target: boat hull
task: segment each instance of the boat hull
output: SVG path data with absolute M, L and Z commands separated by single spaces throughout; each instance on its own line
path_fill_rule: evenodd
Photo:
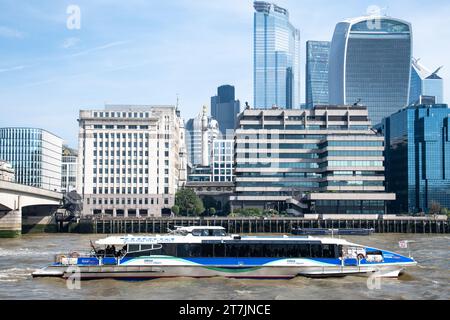
M 169 278 L 185 277 L 194 278 L 208 278 L 217 277 L 251 279 L 291 279 L 298 276 L 313 277 L 331 277 L 353 275 L 362 275 L 380 277 L 398 277 L 406 266 L 404 265 L 381 265 L 373 266 L 367 265 L 363 266 L 312 266 L 298 267 L 294 266 L 290 267 L 269 267 L 265 266 L 257 267 L 234 267 L 212 266 L 104 266 L 51 266 L 33 273 L 33 277 L 55 277 L 67 279 L 71 278 L 73 279 L 77 278 L 81 280 L 104 279 L 146 279 Z

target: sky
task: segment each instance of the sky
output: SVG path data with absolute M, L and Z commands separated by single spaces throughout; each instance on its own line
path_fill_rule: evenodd
M 253 102 L 253 2 L 249 0 L 97 0 L 93 1 L 81 0 L 0 0 L 0 127 L 22 126 L 43 128 L 61 137 L 72 147 L 77 147 L 79 109 L 100 109 L 109 104 L 175 105 L 178 97 L 181 113 L 186 120 L 197 115 L 205 104 L 209 106 L 211 96 L 215 95 L 218 85 L 233 84 L 241 104 Z M 304 101 L 305 44 L 307 40 L 331 40 L 335 26 L 341 20 L 366 14 L 369 6 L 377 5 L 385 14 L 412 22 L 414 35 L 414 56 L 430 69 L 444 66 L 440 74 L 446 80 L 450 75 L 450 0 L 339 0 L 272 0 L 277 4 L 289 10 L 291 23 L 300 30 L 302 46 L 301 100 Z M 72 5 L 80 9 L 79 29 L 74 23 Z M 445 81 L 444 98 L 450 97 L 450 81 Z

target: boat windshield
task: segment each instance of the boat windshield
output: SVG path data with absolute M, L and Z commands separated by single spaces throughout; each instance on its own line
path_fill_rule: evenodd
M 205 237 L 221 237 L 226 236 L 226 234 L 225 230 L 221 229 L 195 229 L 192 231 L 192 235 L 200 237 L 200 236 Z

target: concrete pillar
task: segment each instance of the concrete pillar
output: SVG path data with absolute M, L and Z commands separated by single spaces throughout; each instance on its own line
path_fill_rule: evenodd
M 12 210 L 5 214 L 0 214 L 0 238 L 12 238 L 20 236 L 22 232 L 22 210 Z

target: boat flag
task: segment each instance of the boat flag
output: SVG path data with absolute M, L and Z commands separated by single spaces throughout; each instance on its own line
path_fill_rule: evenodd
M 404 249 L 408 248 L 408 241 L 400 241 L 399 243 L 399 247 Z

